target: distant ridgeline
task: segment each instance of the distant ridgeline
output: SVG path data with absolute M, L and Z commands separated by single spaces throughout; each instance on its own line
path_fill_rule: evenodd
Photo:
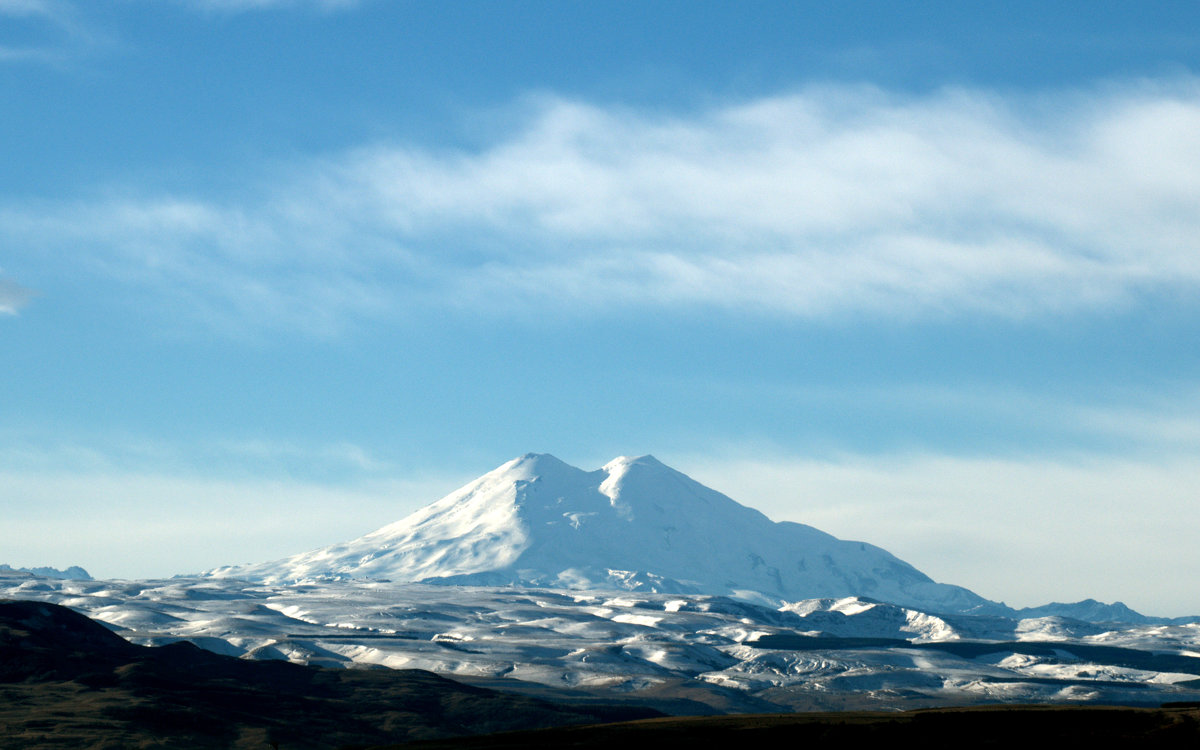
M 7 572 L 22 572 L 45 577 L 69 580 L 92 580 L 92 576 L 84 569 L 78 566 L 71 566 L 64 570 L 60 570 L 52 567 L 15 568 L 7 564 L 0 564 L 0 573 Z

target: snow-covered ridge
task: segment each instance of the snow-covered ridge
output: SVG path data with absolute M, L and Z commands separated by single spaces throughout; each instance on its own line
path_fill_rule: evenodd
M 1000 702 L 1085 702 L 1152 705 L 1200 699 L 1200 625 L 1100 626 L 1060 617 L 1017 619 L 991 616 L 937 615 L 855 597 L 797 601 L 775 608 L 723 596 L 612 591 L 555 590 L 511 587 L 455 587 L 359 581 L 264 586 L 230 578 L 180 578 L 156 581 L 70 581 L 0 573 L 0 597 L 55 602 L 97 619 L 136 644 L 159 645 L 185 639 L 215 652 L 251 659 L 281 659 L 330 667 L 377 666 L 426 669 L 463 679 L 512 680 L 555 688 L 587 689 L 607 698 L 644 696 L 646 701 L 674 689 L 719 709 L 762 712 L 870 707 L 889 708 Z
M 1006 613 L 1010 611 L 963 588 L 939 583 L 884 550 L 864 542 L 843 541 L 810 526 L 789 522 L 778 523 L 648 456 L 616 458 L 597 471 L 583 471 L 546 454 L 528 454 L 512 460 L 403 519 L 354 540 L 275 561 L 215 569 L 205 575 L 242 578 L 269 583 L 356 578 L 449 584 L 543 586 L 577 589 L 613 589 L 728 595 L 774 602 L 862 596 L 936 612 Z

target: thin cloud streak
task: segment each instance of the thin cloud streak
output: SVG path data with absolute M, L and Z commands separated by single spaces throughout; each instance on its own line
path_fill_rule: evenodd
M 361 4 L 360 0 L 177 0 L 180 4 L 205 11 L 232 13 L 303 7 L 310 6 L 322 11 L 334 11 L 354 8 Z
M 41 17 L 54 18 L 59 15 L 63 6 L 61 2 L 52 2 L 48 0 L 0 0 L 0 15 L 6 15 L 12 17 Z
M 0 63 L 31 63 L 60 66 L 90 51 L 118 46 L 117 40 L 111 39 L 91 17 L 97 12 L 97 3 L 83 3 L 76 0 L 0 0 L 0 18 L 7 17 L 25 25 L 36 41 L 24 43 L 15 42 L 0 33 Z M 177 5 L 200 14 L 225 15 L 252 12 L 310 8 L 322 13 L 331 13 L 354 9 L 361 5 L 361 0 L 175 0 Z M 153 0 L 153 4 L 161 4 L 162 0 Z
M 377 455 L 361 445 L 347 441 L 314 444 L 262 439 L 178 442 L 134 438 L 128 435 L 106 434 L 66 441 L 24 430 L 0 429 L 0 470 L 19 473 L 60 472 L 64 474 L 100 474 L 165 472 L 182 476 L 303 478 L 308 481 L 336 481 L 343 484 L 396 475 L 401 469 L 393 461 Z
M 7 315 L 15 315 L 32 300 L 35 294 L 32 290 L 25 288 L 14 282 L 0 278 L 0 314 Z
M 356 321 L 401 318 L 432 308 L 511 315 L 537 311 L 589 316 L 627 309 L 668 310 L 707 308 L 790 319 L 856 315 L 913 317 L 979 315 L 1016 318 L 1121 309 L 1148 295 L 1191 292 L 1200 284 L 1200 214 L 1200 83 L 1191 78 L 1022 97 L 959 88 L 924 96 L 897 96 L 869 87 L 824 87 L 681 115 L 606 107 L 548 97 L 525 101 L 523 124 L 474 149 L 445 150 L 399 145 L 368 146 L 271 175 L 257 198 L 236 205 L 226 198 L 175 195 L 111 198 L 54 207 L 0 206 L 0 233 L 42 251 L 48 247 L 120 285 L 157 295 L 160 305 L 184 299 L 188 314 L 220 329 L 248 325 L 329 335 Z
M 844 415 L 859 412 L 881 417 L 899 412 L 978 425 L 1005 426 L 997 432 L 1024 434 L 1025 439 L 1004 449 L 1006 455 L 1025 459 L 1043 453 L 1050 442 L 1058 455 L 1080 450 L 1133 457 L 1200 455 L 1200 389 L 1195 384 L 1113 389 L 1085 393 L 1077 389 L 1073 397 L 1014 387 L 899 383 L 871 386 L 836 384 L 793 386 L 755 382 L 751 384 L 711 379 L 704 381 L 704 390 L 715 398 L 743 399 L 747 390 L 776 404 L 832 407 Z M 966 452 L 972 450 L 956 438 L 957 451 Z M 905 420 L 911 430 L 912 416 Z
M 82 20 L 76 6 L 64 0 L 0 0 L 0 18 L 6 17 L 25 24 L 24 31 L 32 31 L 36 41 L 29 43 L 13 43 L 0 35 L 0 62 L 25 62 L 54 65 L 61 64 L 72 57 L 106 43 L 106 38 Z M 14 34 L 15 26 L 8 29 L 9 35 Z

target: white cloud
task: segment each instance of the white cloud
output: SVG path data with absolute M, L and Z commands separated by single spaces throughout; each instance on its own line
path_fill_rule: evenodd
M 28 304 L 34 295 L 33 291 L 23 287 L 9 280 L 0 278 L 0 314 L 15 315 L 23 307 Z
M 479 147 L 454 150 L 395 144 L 369 146 L 254 179 L 271 185 L 249 201 L 185 195 L 113 198 L 49 208 L 0 208 L 0 236 L 14 236 L 40 250 L 49 247 L 130 288 L 148 291 L 217 326 L 295 327 L 326 334 L 353 320 L 409 315 L 431 307 L 507 313 L 548 310 L 577 315 L 621 309 L 713 308 L 782 317 L 984 315 L 1019 317 L 1120 308 L 1147 294 L 1193 292 L 1200 283 L 1200 82 L 1187 79 L 1027 97 L 961 89 L 920 96 L 894 95 L 867 87 L 826 87 L 680 114 L 606 107 L 548 97 L 526 101 L 522 122 Z

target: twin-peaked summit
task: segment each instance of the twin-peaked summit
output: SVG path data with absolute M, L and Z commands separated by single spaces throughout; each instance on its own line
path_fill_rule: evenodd
M 615 459 L 597 471 L 583 471 L 546 454 L 528 454 L 509 462 L 401 520 L 359 538 L 274 562 L 217 569 L 210 574 L 280 583 L 318 578 L 373 578 L 446 584 L 544 586 L 565 588 L 634 589 L 757 596 L 789 600 L 859 595 L 934 611 L 982 611 L 993 604 L 963 588 L 938 583 L 882 549 L 865 543 L 844 541 L 806 525 L 774 521 L 648 456 Z

